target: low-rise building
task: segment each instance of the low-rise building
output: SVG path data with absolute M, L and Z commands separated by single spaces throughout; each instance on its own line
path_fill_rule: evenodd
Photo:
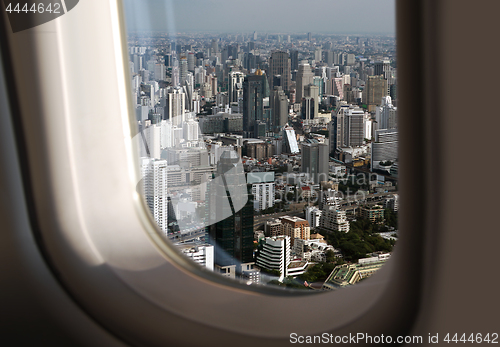
M 176 245 L 180 248 L 181 252 L 195 262 L 208 269 L 212 271 L 214 270 L 214 249 L 213 245 L 208 244 L 200 242 L 190 242 Z
M 266 220 L 265 229 L 265 235 L 269 237 L 274 237 L 278 236 L 283 235 L 283 226 L 280 219 L 271 219 L 267 221 Z
M 365 219 L 369 219 L 372 223 L 376 222 L 378 220 L 383 220 L 384 218 L 384 209 L 382 206 L 378 205 L 373 205 L 375 206 L 365 206 L 360 208 L 360 216 Z
M 288 267 L 287 274 L 287 276 L 291 276 L 294 277 L 299 276 L 305 273 L 309 264 L 308 261 L 300 260 L 298 261 L 291 261 Z
M 336 266 L 323 285 L 323 290 L 333 290 L 341 287 L 345 287 L 356 283 L 365 278 L 367 278 L 380 269 L 385 263 L 387 259 L 378 259 L 376 260 L 370 260 L 365 262 L 361 262 L 357 264 L 347 264 Z
M 309 261 L 322 262 L 326 262 L 326 252 L 330 250 L 337 254 L 341 253 L 332 246 L 327 244 L 323 238 L 317 238 L 308 240 L 296 239 L 294 244 L 292 250 L 293 255 L 298 258 Z M 313 235 L 319 235 L 318 233 Z

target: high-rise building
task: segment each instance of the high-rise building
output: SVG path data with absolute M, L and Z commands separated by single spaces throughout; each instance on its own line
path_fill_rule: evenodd
M 244 80 L 243 85 L 243 129 L 245 137 L 250 137 L 254 136 L 256 122 L 263 120 L 264 109 L 263 102 L 265 91 L 265 76 L 261 70 L 257 70 L 254 75 L 247 75 Z
M 366 93 L 365 98 L 366 103 L 368 106 L 368 111 L 371 112 L 376 110 L 376 106 L 379 106 L 383 97 L 387 95 L 387 81 L 382 74 L 375 76 L 368 76 L 368 80 L 367 80 L 365 89 Z
M 298 55 L 298 50 L 292 50 L 290 53 L 291 71 L 299 70 L 298 69 L 299 64 Z
M 242 72 L 238 71 L 231 71 L 228 76 L 228 91 L 229 103 L 236 102 L 238 102 L 239 99 L 243 97 L 243 84 L 245 76 Z
M 339 207 L 339 203 L 341 199 L 341 198 L 337 196 L 337 190 L 330 188 L 326 190 L 322 190 L 320 193 L 319 204 L 318 206 L 320 210 L 323 210 L 331 206 L 334 206 L 337 210 Z
M 180 84 L 180 72 L 178 66 L 174 66 L 172 67 L 171 78 L 171 85 L 174 87 L 178 87 Z
M 195 66 L 195 54 L 193 52 L 189 52 L 187 56 L 187 67 L 188 71 L 194 72 Z
M 283 127 L 282 138 L 283 138 L 282 145 L 282 152 L 285 153 L 295 154 L 299 153 L 299 149 L 295 132 L 293 128 L 294 127 L 285 127 L 284 129 Z
M 173 125 L 178 126 L 182 125 L 185 118 L 185 100 L 186 102 L 185 94 L 183 89 L 179 87 L 173 87 L 169 89 L 166 98 L 165 115 L 165 119 L 169 119 Z
M 271 94 L 270 99 L 270 103 L 272 115 L 271 120 L 272 129 L 275 131 L 279 131 L 284 125 L 285 126 L 288 121 L 288 100 L 284 92 L 281 87 L 275 87 Z
M 187 58 L 184 56 L 182 56 L 179 63 L 179 69 L 180 73 L 179 78 L 180 79 L 179 83 L 182 85 L 184 85 L 185 84 L 188 72 L 188 65 Z
M 315 228 L 319 226 L 320 224 L 320 219 L 322 212 L 318 207 L 314 206 L 307 206 L 305 210 L 305 216 L 311 228 Z
M 337 148 L 355 147 L 363 145 L 365 132 L 364 121 L 365 121 L 364 110 L 355 106 L 347 105 L 340 108 L 331 123 L 330 130 L 334 135 L 330 140 L 331 142 L 331 150 L 332 152 Z M 334 141 L 337 144 L 334 146 Z
M 321 62 L 322 60 L 322 51 L 321 47 L 316 47 L 314 53 L 314 59 L 316 63 Z
M 346 59 L 346 64 L 344 65 L 348 65 L 348 66 L 356 64 L 355 63 L 355 55 L 353 54 L 347 54 Z
M 304 96 L 302 100 L 301 118 L 306 120 L 310 120 L 314 119 L 318 117 L 318 110 L 319 106 L 318 102 L 319 98 L 319 88 L 316 86 L 311 84 L 304 87 Z
M 277 75 L 281 75 L 281 85 L 284 91 L 289 91 L 291 84 L 291 63 L 290 58 L 288 53 L 283 51 L 274 51 L 269 59 L 269 72 L 268 76 L 270 89 L 273 90 L 274 85 L 274 81 L 273 77 Z
M 279 281 L 282 281 L 288 274 L 288 267 L 291 261 L 290 256 L 290 237 L 286 236 L 271 237 L 273 238 L 267 237 L 264 239 L 263 246 L 257 258 L 256 265 L 262 268 L 272 270 L 277 270 L 280 274 Z
M 296 83 L 297 87 L 296 92 L 297 92 L 296 97 L 297 102 L 301 102 L 303 97 L 304 97 L 304 88 L 305 86 L 313 83 L 313 79 L 314 75 L 311 69 L 311 66 L 307 63 L 303 63 L 305 64 L 300 64 L 298 70 L 296 78 Z
M 391 69 L 390 62 L 389 60 L 385 60 L 381 61 L 376 61 L 374 64 L 374 76 L 383 75 L 386 80 L 388 80 L 390 76 Z
M 328 66 L 331 67 L 334 65 L 334 52 L 332 51 L 326 51 L 325 54 L 325 61 Z
M 207 230 L 210 243 L 214 245 L 215 253 L 215 264 L 221 268 L 236 265 L 236 267 L 243 263 L 249 263 L 253 261 L 253 199 L 249 196 L 244 171 L 238 154 L 231 150 L 226 150 L 222 154 L 217 165 L 216 175 L 208 191 L 207 206 L 208 219 Z
M 167 189 L 167 161 L 153 158 L 142 158 L 141 167 L 141 172 L 143 179 L 143 189 L 146 202 L 153 217 L 159 227 L 166 236 L 168 229 L 168 212 Z
M 310 226 L 307 220 L 297 217 L 284 216 L 280 218 L 281 222 L 283 226 L 283 235 L 290 237 L 291 244 L 293 247 L 295 239 L 299 239 L 306 240 L 310 239 Z
M 166 74 L 165 64 L 155 64 L 154 69 L 154 79 L 160 81 L 161 81 L 165 80 Z
M 323 211 L 320 220 L 320 227 L 328 231 L 334 231 L 349 232 L 350 228 L 349 222 L 347 221 L 346 212 L 337 208 L 336 206 L 327 206 Z
M 151 121 L 147 121 L 141 126 L 142 140 L 141 151 L 140 155 L 143 157 L 147 157 L 161 159 L 161 125 L 151 125 Z
M 309 174 L 309 176 L 317 185 L 322 181 L 329 181 L 329 169 L 328 165 L 329 161 L 329 147 L 327 144 L 315 143 L 306 143 L 302 145 L 302 151 L 301 166 L 302 172 Z
M 392 104 L 392 100 L 390 96 L 383 97 L 381 102 L 381 106 L 376 108 L 376 120 L 378 129 L 397 129 L 397 108 Z
M 375 141 L 371 145 L 371 163 L 372 169 L 379 163 L 382 161 L 390 161 L 395 162 L 398 158 L 398 133 L 397 129 L 381 129 L 375 131 Z
M 212 39 L 211 44 L 211 55 L 216 55 L 214 54 L 219 53 L 219 50 L 218 41 L 214 39 Z
M 165 54 L 164 57 L 164 65 L 167 67 L 171 67 L 173 62 L 172 57 L 173 59 L 172 54 Z
M 252 185 L 252 191 L 254 202 L 254 210 L 261 211 L 269 208 L 274 206 L 275 195 L 274 182 L 274 172 L 258 172 L 252 173 L 252 172 L 247 174 L 247 183 Z
M 212 271 L 214 270 L 214 249 L 213 245 L 203 243 L 199 242 L 189 242 L 185 243 L 181 243 L 176 245 L 181 251 L 184 255 L 188 257 L 193 261 L 206 268 Z

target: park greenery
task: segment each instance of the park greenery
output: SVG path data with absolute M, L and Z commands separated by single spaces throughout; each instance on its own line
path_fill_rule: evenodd
M 384 239 L 376 233 L 390 231 L 386 225 L 374 223 L 367 219 L 358 219 L 358 220 L 350 222 L 350 231 L 347 233 L 336 231 L 324 233 L 325 238 L 329 244 L 338 249 L 342 252 L 344 261 L 355 262 L 361 258 L 365 258 L 369 252 L 370 253 L 379 251 L 386 252 L 390 252 L 395 244 L 395 240 L 388 240 Z M 391 215 L 392 223 L 397 223 L 397 218 Z

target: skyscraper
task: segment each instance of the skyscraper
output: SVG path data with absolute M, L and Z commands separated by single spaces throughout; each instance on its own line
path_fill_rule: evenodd
M 208 192 L 208 204 L 207 208 L 209 225 L 207 229 L 210 243 L 214 245 L 215 251 L 215 262 L 220 268 L 248 263 L 253 261 L 253 200 L 248 193 L 244 171 L 238 154 L 231 150 L 227 150 L 222 153 L 217 166 L 216 176 Z
M 178 87 L 169 88 L 166 98 L 165 115 L 165 119 L 170 119 L 173 125 L 180 126 L 184 120 L 185 112 L 185 94 L 182 88 Z
M 187 56 L 187 67 L 188 71 L 194 72 L 195 66 L 195 54 L 193 52 L 189 52 Z
M 298 50 L 293 50 L 290 52 L 291 70 L 291 71 L 298 70 L 299 63 L 298 56 Z
M 296 98 L 297 102 L 301 102 L 303 97 L 304 97 L 304 87 L 309 84 L 312 84 L 314 75 L 309 64 L 307 63 L 303 63 L 305 64 L 300 64 L 299 67 L 296 78 L 297 90 Z
M 273 90 L 274 84 L 274 76 L 281 75 L 281 85 L 284 91 L 289 91 L 291 82 L 291 65 L 290 58 L 287 52 L 279 51 L 274 51 L 269 59 L 269 82 L 270 90 Z
M 381 106 L 376 108 L 376 113 L 377 129 L 397 129 L 397 108 L 392 105 L 392 100 L 390 96 L 383 97 L 381 102 Z
M 228 80 L 228 91 L 229 103 L 234 102 L 238 102 L 239 98 L 243 97 L 243 83 L 245 75 L 241 72 L 237 71 L 232 71 L 229 73 Z
M 263 104 L 263 100 L 265 92 L 265 76 L 261 70 L 257 70 L 254 75 L 247 75 L 244 80 L 243 85 L 243 130 L 246 137 L 254 136 L 255 126 L 256 122 L 263 120 L 263 115 L 264 109 Z
M 329 175 L 328 176 L 329 169 L 328 165 L 329 161 L 329 149 L 327 144 L 315 143 L 307 143 L 302 145 L 302 162 L 301 164 L 302 172 L 308 173 L 310 178 L 314 181 L 314 183 L 318 184 L 322 181 L 328 181 Z
M 184 85 L 187 77 L 188 69 L 188 65 L 187 58 L 184 56 L 182 56 L 179 63 L 180 67 L 180 79 L 179 83 L 182 85 Z
M 282 127 L 288 122 L 288 101 L 286 96 L 281 87 L 275 87 L 271 94 L 270 98 L 270 102 L 272 113 L 271 124 L 274 131 L 278 131 Z
M 382 74 L 377 76 L 369 76 L 367 81 L 365 91 L 366 89 L 366 95 L 365 99 L 368 106 L 368 112 L 375 111 L 375 107 L 381 104 L 382 97 L 387 96 L 387 81 Z
M 390 75 L 390 71 L 391 69 L 389 60 L 384 60 L 382 61 L 376 61 L 374 64 L 374 76 L 383 75 L 385 79 L 388 79 Z
M 154 79 L 160 81 L 165 80 L 166 72 L 165 65 L 163 64 L 155 64 L 154 71 Z
M 150 158 L 143 158 L 141 164 L 141 170 L 144 194 L 149 209 L 159 227 L 165 235 L 167 234 L 168 222 L 167 182 L 167 162 L 168 161 Z
M 301 110 L 302 119 L 310 120 L 318 117 L 318 110 L 319 88 L 316 86 L 311 84 L 304 87 L 304 95 L 302 103 L 302 112 Z
M 330 140 L 331 150 L 333 152 L 337 148 L 362 146 L 364 142 L 364 124 L 365 118 L 363 109 L 350 105 L 349 106 L 341 107 L 332 121 L 330 128 L 330 132 L 334 134 Z M 336 140 L 336 145 L 332 144 Z
M 220 52 L 219 51 L 218 41 L 217 41 L 214 39 L 212 39 L 211 44 L 211 55 L 213 55 Z

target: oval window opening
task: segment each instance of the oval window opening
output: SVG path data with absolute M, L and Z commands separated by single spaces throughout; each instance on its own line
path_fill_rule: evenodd
M 209 270 L 250 285 L 275 285 L 314 292 L 351 286 L 371 276 L 389 259 L 398 236 L 398 177 L 397 68 L 394 1 L 320 1 L 307 8 L 303 3 L 257 0 L 249 4 L 226 0 L 208 1 L 139 1 L 125 0 L 133 100 L 137 125 L 135 140 L 139 153 L 142 178 L 138 186 L 161 233 L 191 259 Z

